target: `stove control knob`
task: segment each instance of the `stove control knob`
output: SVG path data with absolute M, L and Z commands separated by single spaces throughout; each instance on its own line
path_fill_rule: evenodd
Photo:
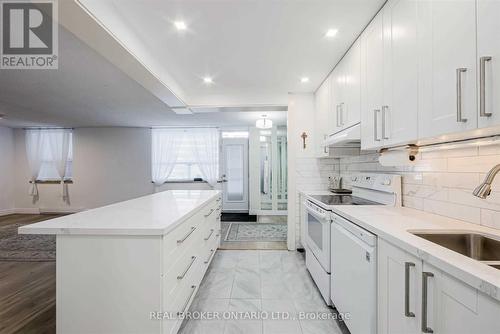
M 384 179 L 382 182 L 383 185 L 387 185 L 387 186 L 391 184 L 391 180 L 389 179 Z
M 356 176 L 352 176 L 351 179 L 351 181 L 355 181 L 353 182 L 357 181 L 357 177 Z

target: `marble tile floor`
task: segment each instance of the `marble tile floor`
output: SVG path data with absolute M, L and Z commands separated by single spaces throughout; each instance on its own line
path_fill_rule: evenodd
M 324 333 L 339 334 L 347 332 L 344 325 L 341 329 L 332 317 L 333 309 L 326 306 L 306 268 L 303 253 L 275 250 L 220 250 L 216 254 L 210 267 L 190 308 L 190 312 L 217 312 L 223 319 L 211 320 L 185 320 L 179 333 L 186 334 L 279 334 L 320 334 Z M 317 320 L 318 315 L 323 316 L 326 320 Z M 226 319 L 229 314 L 238 318 Z M 305 319 L 306 314 L 310 319 Z

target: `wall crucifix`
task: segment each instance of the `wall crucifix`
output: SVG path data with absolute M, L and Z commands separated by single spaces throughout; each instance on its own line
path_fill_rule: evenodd
M 301 136 L 301 137 L 303 141 L 303 149 L 306 149 L 306 138 L 308 137 L 306 133 L 307 132 L 303 132 Z

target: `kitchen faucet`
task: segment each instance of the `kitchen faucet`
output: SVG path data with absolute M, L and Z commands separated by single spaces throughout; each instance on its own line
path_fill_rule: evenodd
M 496 175 L 500 170 L 500 164 L 498 164 L 495 166 L 490 170 L 482 183 L 474 189 L 473 194 L 475 196 L 484 199 L 491 194 L 491 184 L 493 181 Z

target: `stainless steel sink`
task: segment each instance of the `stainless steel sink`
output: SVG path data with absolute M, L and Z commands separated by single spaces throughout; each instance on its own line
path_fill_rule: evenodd
M 500 269 L 500 240 L 493 239 L 485 235 L 478 233 L 468 233 L 424 232 L 412 232 L 412 234 L 464 255 L 479 261 L 489 261 L 487 264 L 497 269 Z

